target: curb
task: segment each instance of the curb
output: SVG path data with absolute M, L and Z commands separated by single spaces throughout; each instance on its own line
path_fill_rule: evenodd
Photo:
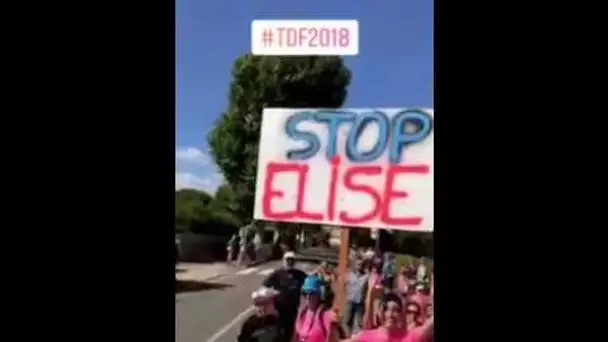
M 224 277 L 228 276 L 232 273 L 228 273 L 224 274 L 221 274 L 209 277 L 201 280 L 202 281 L 210 281 L 217 280 Z
M 259 261 L 251 263 L 246 266 L 246 268 L 251 268 L 256 267 L 262 265 L 266 263 L 269 263 L 273 260 L 265 260 L 263 261 Z
M 199 275 L 199 277 L 195 276 L 194 277 L 190 276 L 186 276 L 185 279 L 180 277 L 178 277 L 178 273 L 176 271 L 176 275 L 175 280 L 178 281 L 184 281 L 205 282 L 215 280 L 230 275 L 232 272 L 232 270 L 220 270 L 220 273 L 214 275 L 208 276 L 202 275 L 204 274 Z M 188 273 L 188 270 L 183 273 Z
M 207 281 L 212 281 L 227 277 L 234 275 L 236 275 L 238 271 L 252 268 L 257 267 L 261 265 L 270 263 L 274 261 L 275 260 L 268 260 L 264 261 L 261 261 L 252 263 L 241 268 L 236 267 L 232 269 L 227 273 L 223 273 L 204 278 L 196 279 L 194 281 L 204 282 Z M 176 280 L 180 280 L 178 279 L 176 278 Z
M 223 273 L 225 274 L 220 274 L 212 276 L 206 278 L 190 279 L 176 279 L 178 278 L 174 279 L 179 282 L 180 281 L 202 282 L 209 282 L 213 281 L 226 277 L 230 275 L 230 273 Z

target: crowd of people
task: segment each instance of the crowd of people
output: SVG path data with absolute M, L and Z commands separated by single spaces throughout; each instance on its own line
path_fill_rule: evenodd
M 390 253 L 352 252 L 349 274 L 338 275 L 330 265 L 324 263 L 310 276 L 296 267 L 294 252 L 286 252 L 283 257 L 283 267 L 275 271 L 264 281 L 263 286 L 251 295 L 256 312 L 243 323 L 237 342 L 372 342 L 433 342 L 433 274 L 423 262 L 402 266 L 398 270 L 395 256 Z M 339 316 L 334 304 L 338 278 L 344 276 L 346 303 L 343 317 Z

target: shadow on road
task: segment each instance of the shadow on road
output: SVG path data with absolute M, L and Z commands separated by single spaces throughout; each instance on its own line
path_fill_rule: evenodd
M 175 287 L 175 293 L 192 292 L 209 290 L 218 289 L 222 289 L 233 286 L 235 285 L 228 284 L 216 283 L 196 281 L 182 280 L 176 280 Z

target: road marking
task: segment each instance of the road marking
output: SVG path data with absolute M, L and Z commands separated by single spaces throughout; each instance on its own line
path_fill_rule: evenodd
M 268 276 L 274 272 L 275 270 L 274 268 L 270 268 L 259 272 L 258 274 L 264 276 Z
M 252 268 L 248 268 L 240 271 L 235 274 L 239 275 L 245 275 L 253 273 L 259 270 L 259 267 L 254 267 Z
M 247 316 L 251 314 L 254 310 L 254 306 L 252 306 L 247 309 L 234 318 L 233 320 L 224 326 L 208 339 L 207 340 L 206 342 L 215 342 L 234 326 L 237 324 Z

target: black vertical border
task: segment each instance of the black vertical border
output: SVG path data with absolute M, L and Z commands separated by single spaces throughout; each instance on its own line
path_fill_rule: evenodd
M 69 330 L 72 326 L 79 339 L 97 338 L 110 340 L 155 341 L 170 341 L 175 339 L 174 244 L 175 130 L 175 0 L 163 0 L 156 2 L 82 4 L 83 8 L 67 16 L 78 23 L 68 25 L 73 36 L 68 44 L 75 51 L 66 52 L 65 60 L 79 81 L 68 81 L 69 90 L 60 90 L 61 96 L 67 99 L 76 121 L 81 126 L 60 128 L 62 133 L 70 137 L 61 151 L 71 151 L 77 146 L 85 147 L 78 160 L 65 167 L 70 176 L 62 182 L 73 190 L 62 189 L 64 193 L 78 194 L 69 201 L 69 219 L 61 223 L 72 227 L 63 229 L 64 234 L 53 250 L 66 253 L 65 261 L 54 263 L 56 272 L 64 270 L 74 286 L 64 287 L 65 294 L 48 291 L 61 302 L 53 308 L 63 308 L 71 313 L 69 318 L 59 315 L 48 315 L 64 321 L 55 324 Z M 66 209 L 65 202 L 56 200 L 57 211 Z
M 25 65 L 10 64 L 27 87 L 14 83 L 13 89 L 24 89 L 25 97 L 17 103 L 24 110 L 13 117 L 24 120 L 23 125 L 11 124 L 15 149 L 25 156 L 16 169 L 29 171 L 36 181 L 28 184 L 8 178 L 19 189 L 11 201 L 27 209 L 19 214 L 16 209 L 5 210 L 5 217 L 16 217 L 20 223 L 11 225 L 20 239 L 6 239 L 8 246 L 18 248 L 11 260 L 16 269 L 6 273 L 14 277 L 5 285 L 16 284 L 12 297 L 16 299 L 14 320 L 23 319 L 24 329 L 17 324 L 11 324 L 20 336 L 41 334 L 40 338 L 91 340 L 172 341 L 175 337 L 174 249 L 175 133 L 175 0 L 164 0 L 156 2 L 102 2 L 70 4 L 62 3 L 27 4 L 23 12 L 29 14 L 26 22 L 19 17 L 14 35 L 24 34 L 26 28 L 34 31 L 16 39 L 24 43 L 18 50 Z
M 602 181 L 606 174 L 602 159 L 602 126 L 592 113 L 581 108 L 603 108 L 596 101 L 597 86 L 584 77 L 597 75 L 590 58 L 597 53 L 581 48 L 581 37 L 594 34 L 583 27 L 565 24 L 561 18 L 579 18 L 581 23 L 594 23 L 590 14 L 572 4 L 551 6 L 551 16 L 546 6 L 533 4 L 438 1 L 435 5 L 435 233 L 435 323 L 436 341 L 452 341 L 458 337 L 476 341 L 507 340 L 568 339 L 587 339 L 597 315 L 577 313 L 594 311 L 597 305 L 588 306 L 606 295 L 597 271 L 602 269 L 602 227 L 604 223 L 601 195 L 606 192 Z M 587 293 L 592 300 L 579 300 L 578 293 Z

